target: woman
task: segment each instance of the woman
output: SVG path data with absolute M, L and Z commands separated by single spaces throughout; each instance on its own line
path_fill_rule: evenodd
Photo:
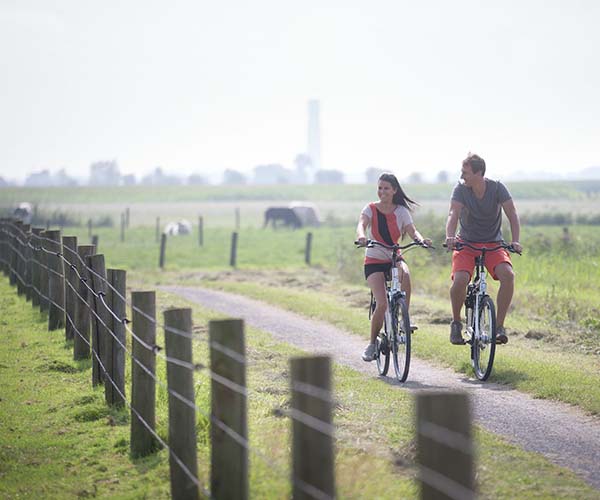
M 431 240 L 424 238 L 417 230 L 412 220 L 411 211 L 416 202 L 407 197 L 395 176 L 390 173 L 382 173 L 378 180 L 378 188 L 377 193 L 380 201 L 366 205 L 362 210 L 356 232 L 358 244 L 364 246 L 367 241 L 366 230 L 370 230 L 371 239 L 391 246 L 396 243 L 407 233 L 414 240 L 431 245 Z M 375 299 L 376 306 L 371 319 L 371 334 L 370 341 L 361 358 L 368 362 L 376 358 L 376 338 L 382 327 L 387 306 L 385 283 L 385 272 L 391 268 L 391 251 L 379 246 L 375 246 L 371 248 L 366 248 L 364 269 L 366 279 Z M 398 266 L 401 288 L 406 294 L 407 307 L 410 305 L 411 287 L 409 269 L 405 261 L 401 257 Z

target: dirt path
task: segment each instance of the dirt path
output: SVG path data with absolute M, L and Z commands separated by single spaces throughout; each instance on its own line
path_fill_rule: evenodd
M 565 404 L 536 399 L 505 386 L 492 383 L 484 383 L 447 369 L 440 368 L 413 357 L 408 381 L 401 386 L 412 391 L 438 389 L 461 389 L 471 393 L 476 422 L 488 430 L 503 436 L 524 449 L 540 453 L 556 464 L 567 467 L 578 473 L 590 484 L 600 490 L 600 419 L 586 415 L 578 409 Z M 307 352 L 329 354 L 339 363 L 373 376 L 377 376 L 374 364 L 363 362 L 360 357 L 365 343 L 363 339 L 338 329 L 329 324 L 308 319 L 299 315 L 242 296 L 202 288 L 175 286 L 160 286 L 163 290 L 173 293 L 213 310 L 243 318 L 247 324 L 269 333 L 276 339 L 293 345 Z

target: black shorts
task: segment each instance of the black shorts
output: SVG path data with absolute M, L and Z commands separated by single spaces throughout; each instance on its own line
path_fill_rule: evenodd
M 388 275 L 391 269 L 391 262 L 389 263 L 367 264 L 364 265 L 364 269 L 365 279 L 367 279 L 369 275 L 374 274 L 372 273 L 382 272 Z

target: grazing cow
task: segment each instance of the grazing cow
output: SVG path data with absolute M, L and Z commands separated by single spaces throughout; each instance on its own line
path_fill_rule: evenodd
M 14 211 L 13 215 L 23 223 L 26 224 L 31 224 L 33 212 L 33 207 L 31 203 L 25 202 L 21 202 Z
M 179 235 L 183 235 L 190 234 L 192 230 L 192 224 L 187 220 L 183 219 L 177 222 L 170 222 L 166 224 L 164 229 L 164 233 L 171 236 Z
M 265 212 L 264 228 L 271 224 L 274 229 L 280 226 L 288 227 L 294 229 L 302 227 L 302 222 L 301 220 L 293 209 L 288 207 L 269 207 Z
M 293 201 L 289 205 L 293 210 L 302 222 L 302 226 L 311 226 L 318 227 L 321 223 L 318 210 L 316 206 L 312 203 Z

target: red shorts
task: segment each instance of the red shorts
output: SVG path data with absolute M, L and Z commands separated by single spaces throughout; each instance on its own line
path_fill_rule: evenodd
M 467 271 L 472 278 L 475 262 L 475 258 L 481 253 L 467 247 L 463 247 L 461 251 L 454 251 L 452 257 L 452 280 L 456 272 L 461 271 Z M 498 280 L 495 271 L 496 266 L 502 263 L 507 263 L 512 266 L 511 260 L 508 252 L 504 249 L 499 249 L 492 252 L 486 252 L 485 261 L 485 267 L 494 280 Z M 469 243 L 472 245 L 480 248 L 497 246 L 497 242 L 491 242 L 487 243 Z

